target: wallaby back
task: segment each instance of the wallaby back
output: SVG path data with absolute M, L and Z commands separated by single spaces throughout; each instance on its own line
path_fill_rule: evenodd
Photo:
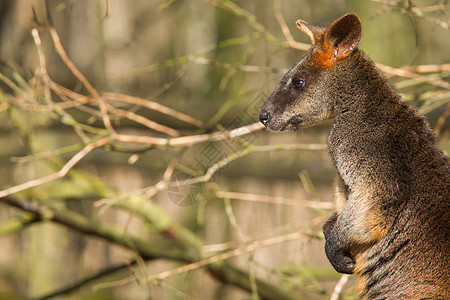
M 313 45 L 309 51 L 284 77 L 261 108 L 260 121 L 270 129 L 280 131 L 313 125 L 323 120 L 335 118 L 328 142 L 329 152 L 338 174 L 335 197 L 337 204 L 337 210 L 324 225 L 325 249 L 328 259 L 338 272 L 358 275 L 357 287 L 362 297 L 369 299 L 450 299 L 450 160 L 438 147 L 437 139 L 425 119 L 410 105 L 402 100 L 375 66 L 357 47 L 361 37 L 361 22 L 355 14 L 347 14 L 336 20 L 327 28 L 311 25 L 301 20 L 297 21 L 298 27 L 311 37 Z

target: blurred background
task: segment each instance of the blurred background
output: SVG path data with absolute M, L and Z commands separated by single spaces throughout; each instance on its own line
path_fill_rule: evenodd
M 332 185 L 335 174 L 325 146 L 331 122 L 293 132 L 274 133 L 263 130 L 257 125 L 259 109 L 285 72 L 301 57 L 309 46 L 309 38 L 294 26 L 298 18 L 324 27 L 347 12 L 358 13 L 363 25 L 363 37 L 359 47 L 374 60 L 403 98 L 418 107 L 439 135 L 442 150 L 450 152 L 450 106 L 449 3 L 442 0 L 389 1 L 379 0 L 287 0 L 277 1 L 183 0 L 149 1 L 123 0 L 1 0 L 0 9 L 0 190 L 0 299 L 340 299 L 356 299 L 353 289 L 354 279 L 336 273 L 324 255 L 321 226 L 333 211 Z M 219 137 L 216 132 L 224 132 L 230 136 Z

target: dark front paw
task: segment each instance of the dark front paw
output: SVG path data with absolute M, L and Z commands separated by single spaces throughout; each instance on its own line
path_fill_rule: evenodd
M 352 274 L 355 266 L 355 262 L 353 257 L 348 249 L 348 245 L 345 245 L 342 240 L 339 236 L 340 231 L 336 224 L 338 217 L 335 212 L 326 222 L 323 227 L 323 231 L 325 238 L 325 251 L 328 259 L 337 272 L 347 274 Z
M 330 248 L 325 247 L 327 257 L 334 268 L 337 272 L 345 274 L 353 274 L 353 273 L 355 266 L 355 262 L 350 253 L 346 252 L 336 252 L 333 250 L 328 249 Z

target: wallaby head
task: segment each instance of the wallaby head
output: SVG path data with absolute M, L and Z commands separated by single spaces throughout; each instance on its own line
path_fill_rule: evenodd
M 301 19 L 296 22 L 297 26 L 310 37 L 313 45 L 307 54 L 290 69 L 264 104 L 259 115 L 260 121 L 270 129 L 275 131 L 290 130 L 295 130 L 301 127 L 309 126 L 334 117 L 336 107 L 330 86 L 334 85 L 342 73 L 337 67 L 339 63 L 353 54 L 361 38 L 361 22 L 355 14 L 346 14 L 332 23 L 327 29 L 309 24 Z

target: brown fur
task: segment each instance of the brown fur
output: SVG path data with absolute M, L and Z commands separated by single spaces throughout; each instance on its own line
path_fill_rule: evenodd
M 338 177 L 335 193 L 337 210 L 324 225 L 325 251 L 331 263 L 338 272 L 356 274 L 358 278 L 356 287 L 364 299 L 450 299 L 450 160 L 438 148 L 437 139 L 425 119 L 411 106 L 402 100 L 376 68 L 373 62 L 357 49 L 361 36 L 361 22 L 355 14 L 347 14 L 335 21 L 327 29 L 299 20 L 296 25 L 310 37 L 314 45 L 309 51 L 283 78 L 261 109 L 260 119 L 270 130 L 291 130 L 312 125 L 326 119 L 334 118 L 334 123 L 328 141 L 329 152 L 337 171 Z

